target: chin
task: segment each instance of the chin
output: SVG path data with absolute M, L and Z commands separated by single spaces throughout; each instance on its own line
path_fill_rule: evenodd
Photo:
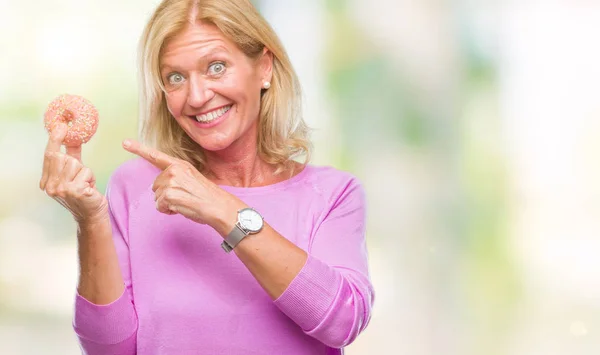
M 233 140 L 228 137 L 203 137 L 199 139 L 193 139 L 200 147 L 206 151 L 216 152 L 224 150 L 231 146 Z

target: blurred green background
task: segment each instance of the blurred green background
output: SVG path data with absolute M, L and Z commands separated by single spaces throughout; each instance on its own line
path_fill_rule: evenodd
M 476 355 L 597 354 L 600 349 L 600 169 L 600 65 L 600 1 L 525 1 L 290 0 L 255 1 L 284 42 L 304 86 L 306 120 L 314 128 L 315 164 L 332 165 L 355 173 L 365 185 L 369 204 L 368 238 L 372 279 L 376 289 L 376 303 L 370 327 L 347 350 L 347 354 Z M 158 0 L 103 1 L 49 0 L 42 2 L 0 1 L 0 318 L 0 355 L 79 354 L 71 326 L 72 307 L 77 275 L 75 226 L 68 212 L 37 189 L 46 137 L 41 120 L 46 105 L 61 93 L 73 93 L 91 99 L 102 117 L 97 135 L 84 148 L 83 161 L 94 170 L 102 191 L 112 171 L 131 156 L 120 147 L 121 140 L 137 135 L 136 45 L 142 29 Z

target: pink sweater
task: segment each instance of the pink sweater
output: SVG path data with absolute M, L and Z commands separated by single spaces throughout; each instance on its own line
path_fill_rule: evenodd
M 127 290 L 119 298 L 109 305 L 95 305 L 76 294 L 73 326 L 85 355 L 101 355 L 281 354 L 290 355 L 343 354 L 341 348 L 351 343 L 368 324 L 374 297 L 368 273 L 365 239 L 365 198 L 363 189 L 357 180 L 349 174 L 329 167 L 308 166 L 294 178 L 268 186 L 248 188 L 221 186 L 260 212 L 268 224 L 310 254 L 307 262 L 282 295 L 273 302 L 234 253 L 227 254 L 219 247 L 223 239 L 211 227 L 193 222 L 180 215 L 165 215 L 156 211 L 151 185 L 160 171 L 140 158 L 121 165 L 110 179 L 107 190 L 114 241 Z

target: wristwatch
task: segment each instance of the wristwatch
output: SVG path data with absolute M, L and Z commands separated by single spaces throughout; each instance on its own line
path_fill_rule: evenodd
M 227 253 L 231 252 L 243 238 L 250 234 L 256 234 L 262 230 L 264 223 L 263 218 L 257 211 L 252 208 L 244 208 L 238 211 L 237 221 L 231 232 L 227 235 L 221 245 L 221 246 Z

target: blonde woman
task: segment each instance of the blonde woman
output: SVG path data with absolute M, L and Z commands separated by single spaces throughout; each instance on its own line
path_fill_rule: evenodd
M 123 142 L 124 149 L 141 157 L 125 163 L 116 170 L 109 181 L 106 197 L 96 190 L 92 171 L 81 163 L 80 148 L 68 148 L 66 153 L 59 152 L 66 127 L 55 128 L 48 144 L 40 187 L 72 213 L 78 224 L 80 275 L 75 302 L 74 329 L 85 354 L 174 354 L 338 354 L 364 330 L 369 322 L 374 296 L 368 273 L 365 240 L 365 197 L 360 183 L 350 174 L 333 169 L 296 162 L 298 156 L 309 156 L 308 130 L 300 114 L 300 91 L 297 78 L 276 34 L 248 0 L 165 0 L 159 5 L 143 33 L 140 50 L 141 115 L 146 146 L 130 139 Z

